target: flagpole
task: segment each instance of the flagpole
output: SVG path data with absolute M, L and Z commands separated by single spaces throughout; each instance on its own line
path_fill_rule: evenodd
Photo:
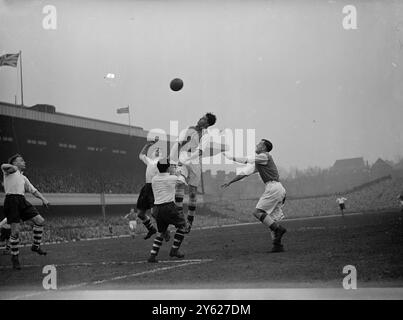
M 128 105 L 128 114 L 129 128 L 129 136 L 131 136 L 131 122 L 130 109 L 130 105 Z
M 23 80 L 22 63 L 22 52 L 21 50 L 19 51 L 20 57 L 20 69 L 21 91 L 21 104 L 22 108 L 24 106 L 23 95 Z

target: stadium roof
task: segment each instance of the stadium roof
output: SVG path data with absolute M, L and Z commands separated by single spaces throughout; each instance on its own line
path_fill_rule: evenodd
M 143 129 L 143 128 L 135 126 L 130 126 L 112 122 L 94 119 L 57 112 L 53 113 L 44 112 L 31 109 L 32 108 L 23 107 L 13 104 L 4 102 L 0 102 L 0 115 L 3 115 L 11 117 L 33 120 L 63 125 L 103 131 L 127 135 L 129 134 L 129 129 L 131 136 L 146 137 L 148 132 Z

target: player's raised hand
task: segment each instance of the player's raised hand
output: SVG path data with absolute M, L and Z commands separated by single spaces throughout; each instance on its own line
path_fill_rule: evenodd
M 225 183 L 220 186 L 222 187 L 220 188 L 225 189 L 230 186 L 231 183 L 227 182 L 229 183 Z
M 43 201 L 43 205 L 45 208 L 49 208 L 50 204 L 50 202 L 48 200 L 44 199 L 43 199 L 42 203 Z
M 225 151 L 221 153 L 227 158 L 227 159 L 232 160 L 235 158 L 228 152 L 230 151 Z
M 149 145 L 153 145 L 159 141 L 159 137 L 157 136 L 155 137 L 153 138 L 155 139 L 149 138 L 150 140 L 147 141 L 148 146 Z

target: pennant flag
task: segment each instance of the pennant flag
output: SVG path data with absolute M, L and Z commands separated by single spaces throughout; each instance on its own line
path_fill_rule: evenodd
M 117 112 L 118 114 L 129 113 L 129 107 L 125 107 L 117 109 Z
M 19 59 L 19 53 L 15 54 L 5 54 L 1 56 L 0 57 L 0 66 L 6 66 L 17 67 L 18 57 Z

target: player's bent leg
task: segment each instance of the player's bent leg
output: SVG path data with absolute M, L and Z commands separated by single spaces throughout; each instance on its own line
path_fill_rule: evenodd
M 158 261 L 156 258 L 161 247 L 163 242 L 163 234 L 165 231 L 162 232 L 160 232 L 154 240 L 152 248 L 150 252 L 150 257 L 148 258 L 148 262 L 153 263 L 159 262 Z
M 11 232 L 10 241 L 11 255 L 11 259 L 13 267 L 13 269 L 18 270 L 22 269 L 21 268 L 19 261 L 19 241 L 20 243 L 19 236 L 19 227 L 20 229 L 19 223 L 11 223 Z
M 188 209 L 187 222 L 188 224 L 185 231 L 187 232 L 185 233 L 189 233 L 192 227 L 193 222 L 196 211 L 197 197 L 197 187 L 189 185 L 189 196 Z
M 157 232 L 156 228 L 152 225 L 151 219 L 146 215 L 146 210 L 139 210 L 137 215 L 140 220 L 142 221 L 143 225 L 147 228 L 148 232 L 146 236 L 143 238 L 146 240 L 148 239 Z
M 178 228 L 177 228 L 176 232 L 174 236 L 174 241 L 170 251 L 170 257 L 183 258 L 184 256 L 184 254 L 183 253 L 179 251 L 179 249 L 184 239 L 185 231 L 186 231 L 184 226 L 183 228 L 182 226 Z
M 183 202 L 185 191 L 185 185 L 181 183 L 177 183 L 175 187 L 175 204 L 179 213 L 182 213 L 183 211 Z
M 288 231 L 277 222 L 268 214 L 264 210 L 260 209 L 256 209 L 255 213 L 254 211 L 254 216 L 258 219 L 272 231 L 274 235 L 273 238 L 273 247 L 272 252 L 280 252 L 284 251 L 283 247 L 281 243 L 282 236 Z
M 166 242 L 169 242 L 171 237 L 169 229 L 168 229 L 163 233 L 163 237 Z
M 33 222 L 33 243 L 30 249 L 40 255 L 45 255 L 48 253 L 39 246 L 41 245 L 44 228 L 43 226 L 45 221 L 43 217 L 41 215 L 37 215 L 30 220 Z
M 6 241 L 5 246 L 5 250 L 3 252 L 4 255 L 11 255 L 11 250 L 10 239 L 9 239 L 7 240 Z

